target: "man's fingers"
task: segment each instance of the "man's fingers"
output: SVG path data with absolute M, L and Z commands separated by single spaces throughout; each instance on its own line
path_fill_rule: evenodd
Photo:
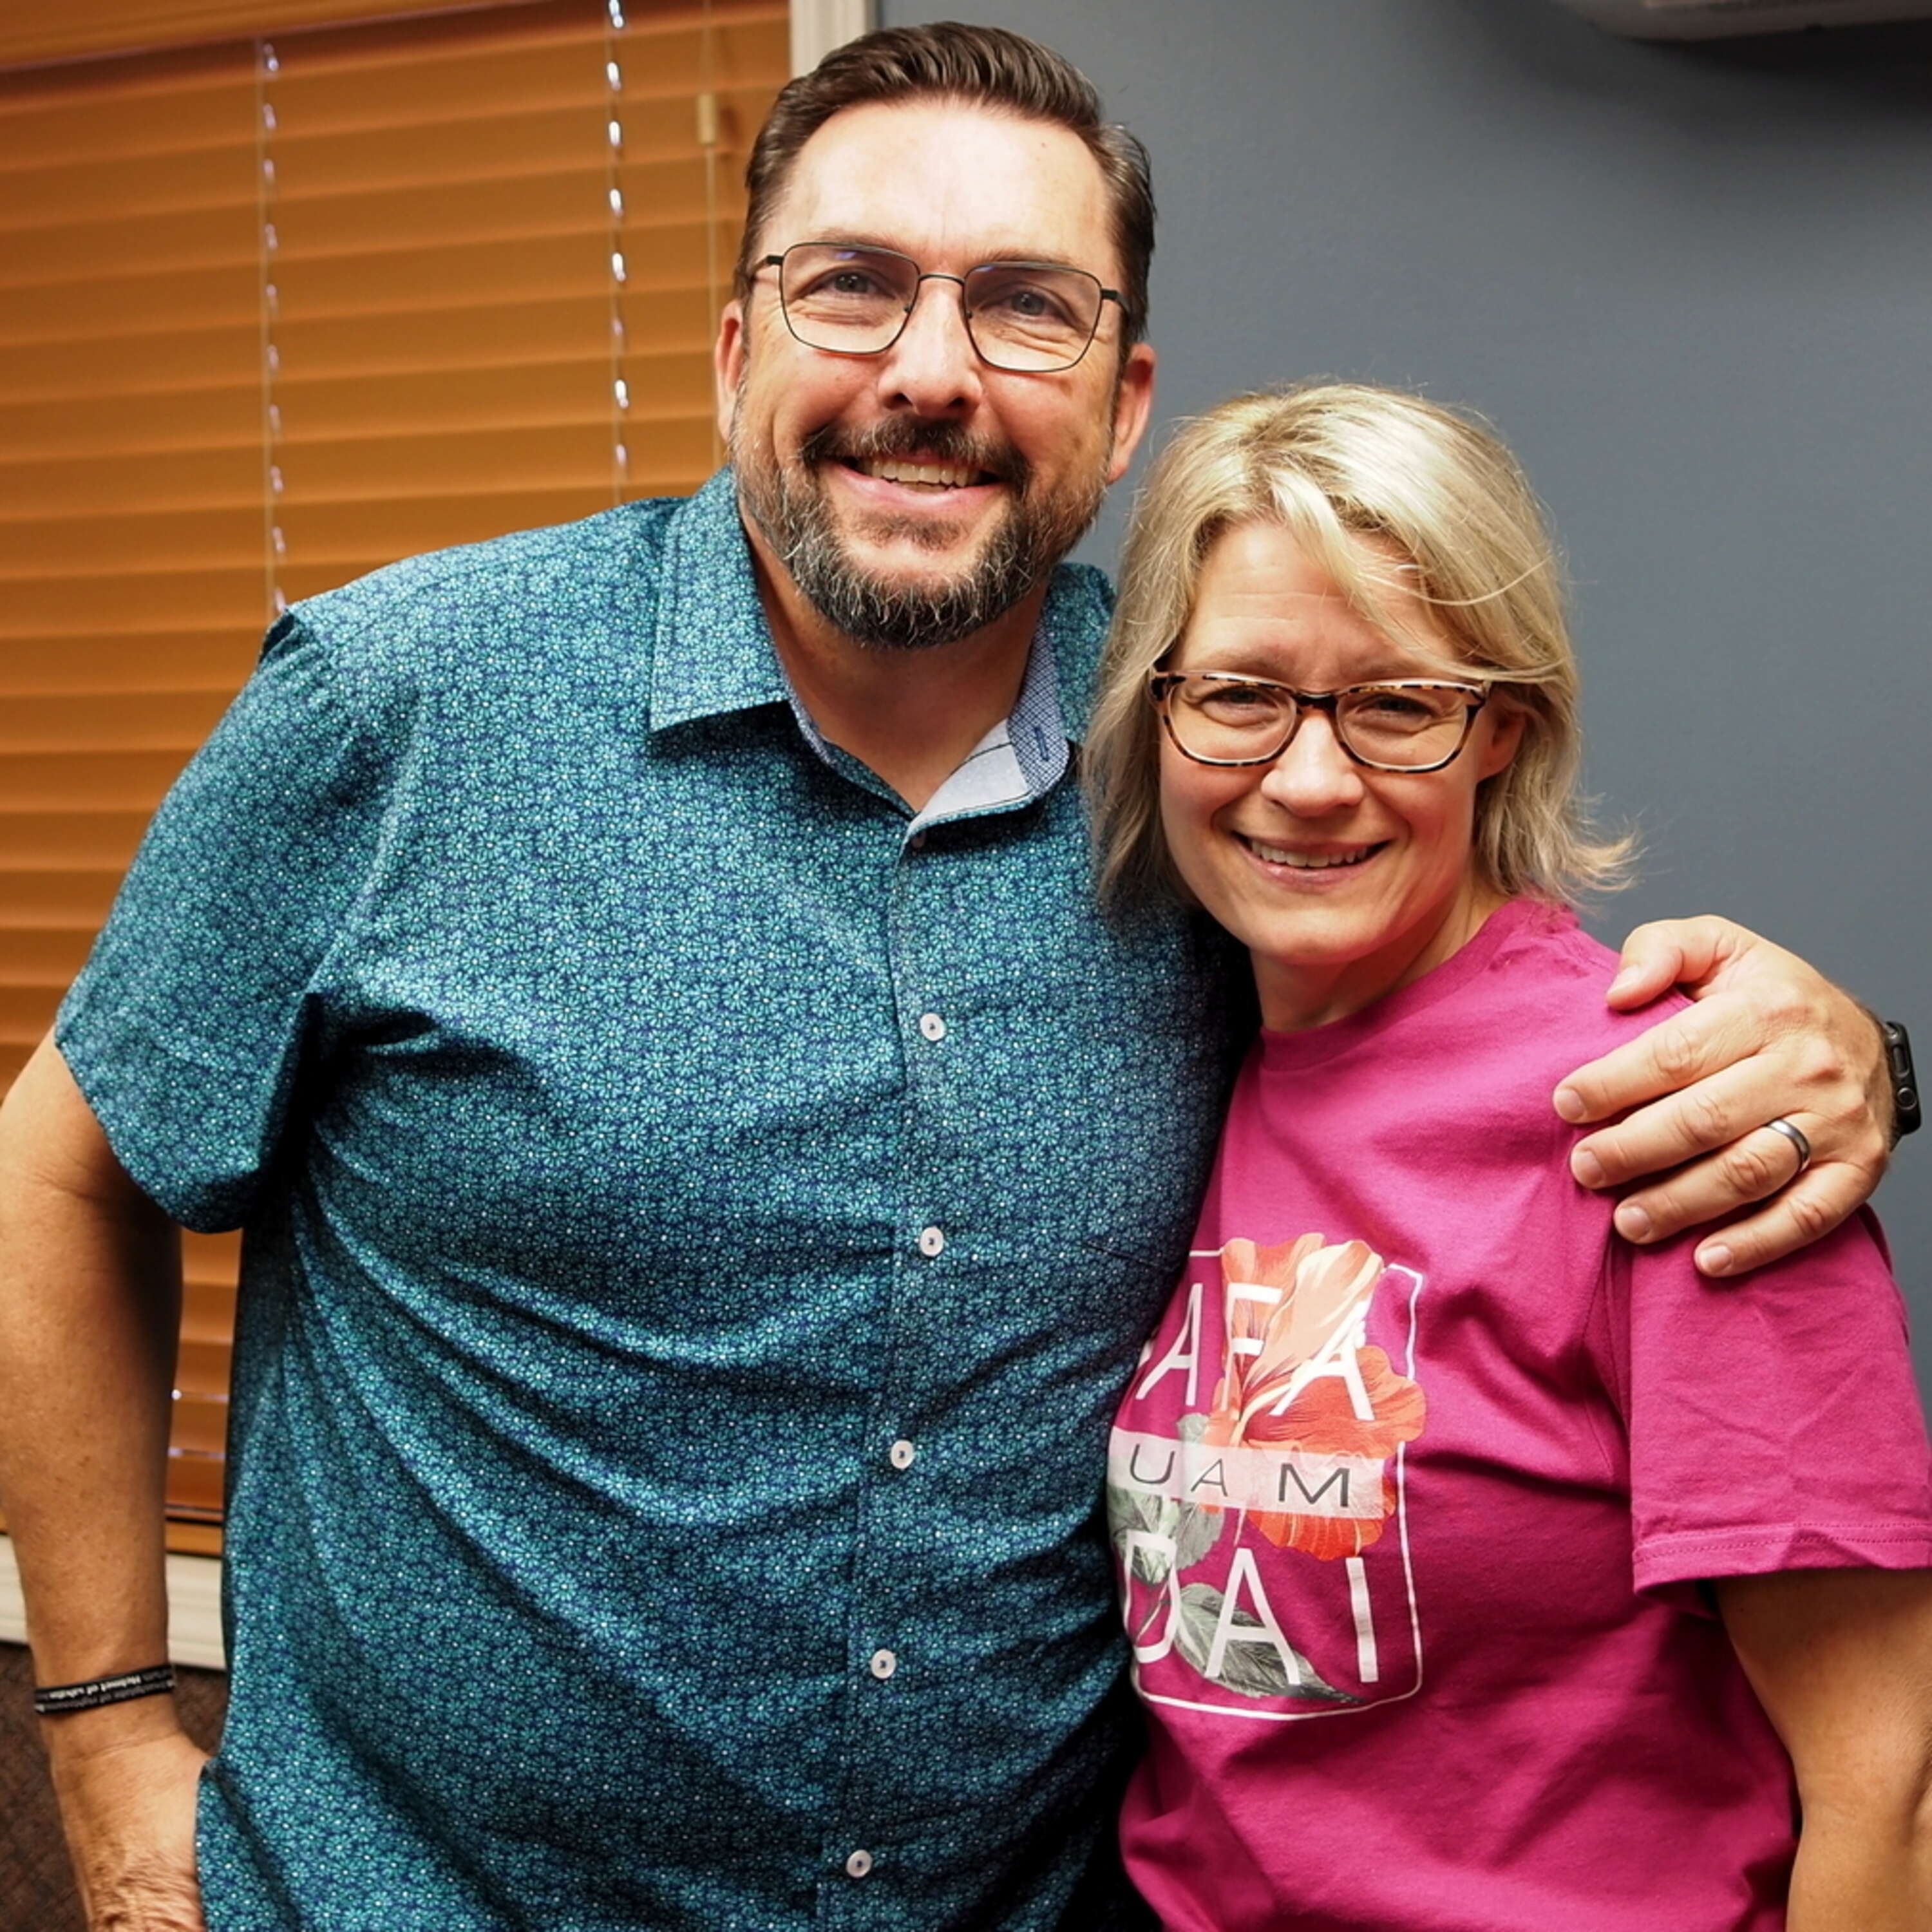
M 1741 1274 L 1797 1252 L 1838 1226 L 1864 1202 L 1869 1192 L 1869 1180 L 1847 1164 L 1835 1163 L 1826 1168 L 1813 1167 L 1800 1180 L 1778 1194 L 1760 1211 L 1708 1237 L 1696 1250 L 1696 1264 L 1705 1274 L 1721 1277 Z
M 1779 1077 L 1755 1072 L 1757 1060 L 1740 1057 L 1749 1048 L 1743 1034 L 1750 1021 L 1730 1002 L 1685 1009 L 1570 1074 L 1557 1090 L 1553 1102 L 1558 1115 L 1576 1125 L 1606 1119 L 1642 1108 L 1616 1129 L 1605 1130 L 1586 1142 L 1603 1162 L 1609 1184 L 1684 1160 L 1721 1145 L 1778 1110 L 1755 1111 L 1755 1092 L 1772 1090 Z M 1620 1166 L 1599 1144 L 1618 1133 L 1632 1146 L 1640 1138 L 1657 1158 Z M 1673 1138 L 1659 1138 L 1664 1110 L 1688 1100 L 1694 1106 L 1678 1110 L 1669 1120 Z M 1781 1090 L 1789 1100 L 1792 1089 L 1786 1074 Z M 1623 1132 L 1641 1123 L 1639 1135 Z
M 1778 1162 L 1780 1136 L 1760 1132 L 1768 1120 L 1782 1116 L 1796 1123 L 1808 1139 L 1816 1163 L 1844 1162 L 1863 1175 L 1867 1192 L 1876 1184 L 1886 1163 L 1886 1146 L 1855 1078 L 1826 1043 L 1801 1034 L 1654 1100 L 1580 1142 L 1572 1153 L 1572 1172 L 1581 1184 L 1594 1187 L 1617 1187 L 1715 1154 L 1731 1163 L 1711 1169 L 1713 1179 L 1730 1174 L 1736 1190 L 1714 1210 L 1725 1213 L 1763 1194 L 1759 1170 L 1768 1163 L 1784 1180 L 1790 1178 L 1790 1143 L 1783 1142 L 1788 1160 Z M 1660 1027 L 1579 1073 L 1586 1083 L 1602 1077 L 1604 1093 L 1633 1092 L 1660 1069 L 1722 1059 L 1726 1028 L 1715 1024 L 1714 1004 L 1676 1016 L 1700 1022 L 1696 1030 L 1669 1041 Z M 1658 1043 L 1647 1060 L 1621 1062 L 1622 1054 Z
M 1606 995 L 1610 1004 L 1622 1009 L 1646 1005 L 1672 986 L 1704 982 L 1735 950 L 1736 940 L 1752 936 L 1726 920 L 1706 916 L 1651 922 L 1634 928 L 1623 944 L 1618 970 Z
M 1800 1172 L 1796 1148 L 1791 1139 L 1768 1126 L 1761 1126 L 1711 1155 L 1690 1163 L 1662 1180 L 1619 1201 L 1615 1217 L 1618 1232 L 1634 1242 L 1660 1240 L 1736 1212 L 1746 1203 L 1765 1200 L 1796 1183 Z M 1792 1121 L 1809 1138 L 1802 1116 Z

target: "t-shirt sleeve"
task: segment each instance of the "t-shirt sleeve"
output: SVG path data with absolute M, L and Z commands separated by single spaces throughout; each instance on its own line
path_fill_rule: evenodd
M 147 832 L 108 921 L 56 1020 L 56 1042 L 127 1172 L 168 1214 L 202 1232 L 239 1225 L 248 1216 L 260 1177 L 274 1160 L 305 1043 L 315 1031 L 317 976 L 365 878 L 382 812 L 381 773 L 369 734 L 358 730 L 338 688 L 327 652 L 294 612 L 270 631 L 258 670 L 166 798 Z
M 1932 1462 L 1907 1344 L 1905 1312 L 1875 1220 L 1863 1211 L 1828 1238 L 1784 1262 L 1725 1285 L 1706 1280 L 1692 1265 L 1694 1238 L 1637 1250 L 1615 1240 L 1610 1262 L 1612 1325 L 1628 1352 L 1618 1368 L 1628 1433 L 1635 1586 L 1694 1608 L 1689 1584 L 1707 1578 L 1834 1568 L 1910 1568 L 1932 1566 Z

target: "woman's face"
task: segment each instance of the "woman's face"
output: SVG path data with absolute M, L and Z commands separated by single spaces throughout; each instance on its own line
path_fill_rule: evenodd
M 1522 716 L 1492 697 L 1455 760 L 1435 772 L 1389 773 L 1361 766 L 1342 751 L 1328 716 L 1306 710 L 1290 745 L 1269 765 L 1216 768 L 1190 760 L 1163 731 L 1160 750 L 1162 824 L 1176 868 L 1207 910 L 1250 950 L 1265 1024 L 1286 1030 L 1318 1025 L 1354 1011 L 1440 964 L 1472 937 L 1501 898 L 1478 874 L 1472 840 L 1478 786 L 1508 764 L 1522 732 Z M 1207 555 L 1191 619 L 1166 665 L 1174 671 L 1238 673 L 1318 693 L 1388 679 L 1441 676 L 1442 663 L 1460 655 L 1424 603 L 1407 592 L 1390 596 L 1388 614 L 1423 648 L 1406 649 L 1354 612 L 1324 570 L 1282 526 L 1256 522 L 1223 532 Z

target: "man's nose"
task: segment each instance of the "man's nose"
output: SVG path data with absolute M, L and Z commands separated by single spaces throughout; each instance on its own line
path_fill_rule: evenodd
M 1343 751 L 1331 718 L 1321 712 L 1305 712 L 1291 741 L 1264 772 L 1261 788 L 1264 796 L 1301 817 L 1319 816 L 1352 806 L 1360 800 L 1364 788 L 1360 768 Z
M 927 276 L 915 290 L 912 310 L 899 336 L 882 358 L 879 380 L 885 400 L 932 416 L 963 414 L 976 404 L 982 394 L 982 364 L 965 326 L 961 284 L 950 277 Z

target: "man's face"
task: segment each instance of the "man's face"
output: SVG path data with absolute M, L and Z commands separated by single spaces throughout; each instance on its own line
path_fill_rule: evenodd
M 957 284 L 926 281 L 898 340 L 873 357 L 828 354 L 796 341 L 782 316 L 776 268 L 764 269 L 747 303 L 726 309 L 716 350 L 720 412 L 754 542 L 833 627 L 866 644 L 904 647 L 955 642 L 993 622 L 1028 595 L 1088 526 L 1107 485 L 1124 472 L 1147 418 L 1154 356 L 1143 344 L 1121 358 L 1118 305 L 1103 304 L 1099 337 L 1074 368 L 1046 373 L 998 370 L 980 361 L 964 328 Z M 991 259 L 1065 263 L 1118 285 L 1106 188 L 1096 164 L 1078 137 L 1060 127 L 971 107 L 928 101 L 850 109 L 829 121 L 802 148 L 758 247 L 760 254 L 808 241 L 863 242 L 900 250 L 926 270 L 957 276 Z

